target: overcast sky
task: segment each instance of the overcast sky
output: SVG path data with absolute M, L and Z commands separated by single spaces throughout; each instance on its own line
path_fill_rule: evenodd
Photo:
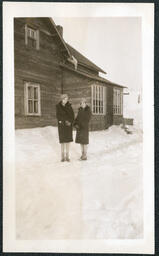
M 63 36 L 65 41 L 101 68 L 108 73 L 104 77 L 115 83 L 127 86 L 130 94 L 128 96 L 124 95 L 124 107 L 123 109 L 125 117 L 129 117 L 141 120 L 142 104 L 138 104 L 138 95 L 142 93 L 142 68 L 141 25 L 141 17 L 110 17 L 70 18 L 72 17 L 64 18 L 59 17 L 57 18 L 53 17 L 53 19 L 57 25 L 63 26 Z
M 64 40 L 87 57 L 97 65 L 107 72 L 107 74 L 105 77 L 113 82 L 126 86 L 132 91 L 141 91 L 142 81 L 142 73 L 141 56 L 142 52 L 141 45 L 141 19 L 136 17 L 115 17 L 81 18 L 60 18 L 52 17 L 57 25 L 63 25 L 63 34 Z

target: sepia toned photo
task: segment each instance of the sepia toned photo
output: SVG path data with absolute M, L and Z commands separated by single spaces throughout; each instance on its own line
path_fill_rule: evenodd
M 142 247 L 142 252 L 152 252 L 153 242 L 153 227 L 146 229 L 145 225 L 146 208 L 145 203 L 146 176 L 145 159 L 147 147 L 145 143 L 145 115 L 146 111 L 144 98 L 146 98 L 144 78 L 145 71 L 144 66 L 143 27 L 143 16 L 134 15 L 90 16 L 88 11 L 87 16 L 56 15 L 55 10 L 51 16 L 49 10 L 42 15 L 23 15 L 12 15 L 12 39 L 13 43 L 11 48 L 12 60 L 12 97 L 10 102 L 12 107 L 10 127 L 13 138 L 7 145 L 10 151 L 9 143 L 13 143 L 14 155 L 10 150 L 11 160 L 6 160 L 6 168 L 12 166 L 12 181 L 5 179 L 6 187 L 12 184 L 14 193 L 12 204 L 14 229 L 6 234 L 11 234 L 18 245 L 9 247 L 5 239 L 6 248 L 10 248 L 14 251 L 29 251 L 36 252 L 39 244 L 43 241 L 48 243 L 45 251 L 54 252 L 57 247 L 61 246 L 65 252 L 108 252 L 102 244 L 92 251 L 91 241 L 96 244 L 111 241 L 108 251 L 113 252 L 109 248 L 118 241 L 129 246 L 130 241 L 142 245 L 145 238 L 145 232 L 151 236 L 150 249 Z M 57 10 L 67 10 L 67 3 L 65 7 L 53 4 L 49 8 L 57 7 Z M 153 184 L 153 163 L 149 181 Z M 151 206 L 149 210 L 153 213 L 153 197 L 151 197 Z M 120 249 L 120 252 L 135 252 L 133 250 Z M 54 248 L 49 246 L 49 241 L 54 241 Z M 67 242 L 63 248 L 61 240 Z M 10 209 L 7 203 L 5 209 Z M 4 201 L 8 200 L 4 194 Z M 85 248 L 86 243 L 90 250 Z M 78 249 L 81 244 L 83 249 Z M 31 240 L 33 244 L 29 247 Z
M 86 47 L 91 48 L 92 58 L 100 54 L 102 63 L 109 67 L 106 48 L 110 46 L 119 52 L 115 58 L 115 53 L 108 53 L 118 64 L 125 57 L 132 68 L 126 72 L 126 68 L 121 65 L 118 69 L 123 72 L 123 80 L 130 80 L 129 84 L 121 85 L 107 79 L 106 71 L 102 69 L 65 41 L 63 27 L 55 24 L 53 18 L 14 18 L 14 25 L 15 89 L 16 166 L 16 234 L 18 239 L 53 239 L 142 238 L 143 234 L 143 188 L 142 181 L 143 177 L 142 168 L 142 88 L 141 79 L 142 75 L 141 58 L 141 18 L 105 18 L 61 19 L 73 32 L 77 25 L 81 30 L 73 33 L 72 37 L 79 41 L 78 34 L 85 32 L 90 34 Z M 127 109 L 127 116 L 123 115 Z M 78 45 L 84 44 L 82 40 Z M 106 75 L 101 77 L 100 73 Z M 86 30 L 86 26 L 91 27 Z M 131 80 L 134 75 L 135 79 Z

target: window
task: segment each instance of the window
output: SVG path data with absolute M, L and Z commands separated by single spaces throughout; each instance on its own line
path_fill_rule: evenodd
M 39 49 L 39 30 L 35 29 L 32 28 L 27 25 L 25 25 L 25 44 L 32 48 Z
M 102 86 L 96 85 L 92 85 L 92 112 L 93 114 L 104 115 L 106 112 L 106 104 L 105 100 L 106 98 L 105 96 L 106 92 L 106 88 Z
M 25 82 L 24 89 L 25 108 L 25 114 L 28 115 L 39 115 L 41 114 L 40 105 L 40 85 L 38 84 L 33 83 L 29 82 Z
M 122 96 L 123 98 L 122 90 L 115 88 L 113 90 L 113 114 L 116 115 L 122 115 L 123 109 L 123 100 Z

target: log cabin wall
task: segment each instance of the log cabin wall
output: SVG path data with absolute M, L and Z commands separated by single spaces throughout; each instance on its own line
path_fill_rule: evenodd
M 15 57 L 14 62 L 15 66 L 15 128 L 28 128 L 51 125 L 56 125 L 55 110 L 55 106 L 59 99 L 59 95 L 61 92 L 61 79 L 62 73 L 58 63 L 64 59 L 59 49 L 57 42 L 52 39 L 49 34 L 50 33 L 48 24 L 46 22 L 43 18 L 15 18 L 14 23 L 14 53 Z M 41 104 L 41 116 L 29 116 L 25 115 L 24 108 L 24 82 L 31 82 L 40 84 Z M 25 24 L 36 26 L 37 29 L 39 29 L 39 41 L 40 45 L 39 50 L 32 48 L 25 44 Z
M 106 102 L 107 103 L 106 106 L 106 127 L 104 128 L 107 128 L 113 124 L 113 87 L 108 84 L 107 87 Z
M 78 71 L 80 71 L 87 74 L 94 75 L 98 76 L 98 71 L 92 69 L 87 67 L 87 66 L 82 65 L 78 63 L 77 67 Z M 73 68 L 74 68 L 74 65 L 71 63 L 67 61 L 66 61 L 65 65 L 66 63 L 68 67 Z
M 84 75 L 78 73 L 74 70 L 69 70 L 69 67 L 74 69 L 74 66 L 66 61 L 64 49 L 61 52 L 61 47 L 55 32 L 52 26 L 46 18 L 15 18 L 14 23 L 14 32 L 15 80 L 15 128 L 28 128 L 52 125 L 57 126 L 56 113 L 56 105 L 60 100 L 60 93 L 67 93 L 69 96 L 76 116 L 77 114 L 80 101 L 82 97 L 86 98 L 88 105 L 92 108 L 91 88 L 93 84 L 100 85 L 106 87 L 106 113 L 102 115 L 93 114 L 90 124 L 90 130 L 102 130 L 107 128 L 113 124 L 118 124 L 122 122 L 123 116 L 113 116 L 113 85 L 108 84 L 105 82 L 98 82 L 92 78 L 89 78 Z M 26 81 L 40 85 L 41 113 L 39 116 L 30 116 L 25 113 L 24 90 L 24 84 Z M 25 26 L 26 24 L 39 30 L 39 49 L 29 47 L 25 42 Z M 81 71 L 86 74 L 98 76 L 98 71 L 90 69 L 79 64 L 78 67 L 78 71 Z M 61 66 L 61 63 L 67 63 L 68 69 Z M 54 33 L 55 37 L 51 35 Z
M 90 107 L 92 109 L 91 87 L 93 84 L 97 84 L 103 86 L 107 88 L 106 99 L 106 114 L 104 115 L 100 115 L 92 114 L 92 116 L 90 124 L 90 130 L 103 130 L 107 128 L 111 125 L 113 124 L 113 104 L 112 106 L 113 98 L 113 89 L 111 86 L 107 85 L 104 83 L 97 82 L 93 80 L 80 75 L 73 71 L 72 71 L 65 69 L 63 71 L 63 81 L 64 93 L 68 93 L 69 99 L 72 104 L 72 106 L 76 117 L 78 110 L 80 101 L 82 97 L 86 98 L 87 102 L 87 103 Z
M 90 79 L 85 77 L 86 76 L 81 76 L 81 75 L 73 71 L 67 70 L 68 69 L 63 69 L 63 83 L 64 93 L 67 93 L 69 97 L 69 99 L 72 104 L 73 109 L 75 113 L 76 116 L 77 114 L 81 98 L 83 97 L 86 98 L 88 104 L 91 108 L 91 91 L 89 85 L 89 83 Z
M 94 75 L 98 76 L 98 71 L 91 69 L 85 66 L 79 64 L 78 66 L 78 70 L 83 72 L 87 74 Z

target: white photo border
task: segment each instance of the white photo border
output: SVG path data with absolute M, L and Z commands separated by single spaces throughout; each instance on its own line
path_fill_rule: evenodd
M 3 103 L 3 186 L 3 252 L 49 252 L 82 253 L 131 253 L 154 254 L 154 3 L 79 3 L 27 2 L 3 2 Z M 14 111 L 14 32 L 13 23 L 14 17 L 53 17 L 51 16 L 60 17 L 142 17 L 142 42 L 143 88 L 143 169 L 144 176 L 143 180 L 144 188 L 144 239 L 126 239 L 120 240 L 119 239 L 97 240 L 16 240 L 15 233 L 15 142 Z

